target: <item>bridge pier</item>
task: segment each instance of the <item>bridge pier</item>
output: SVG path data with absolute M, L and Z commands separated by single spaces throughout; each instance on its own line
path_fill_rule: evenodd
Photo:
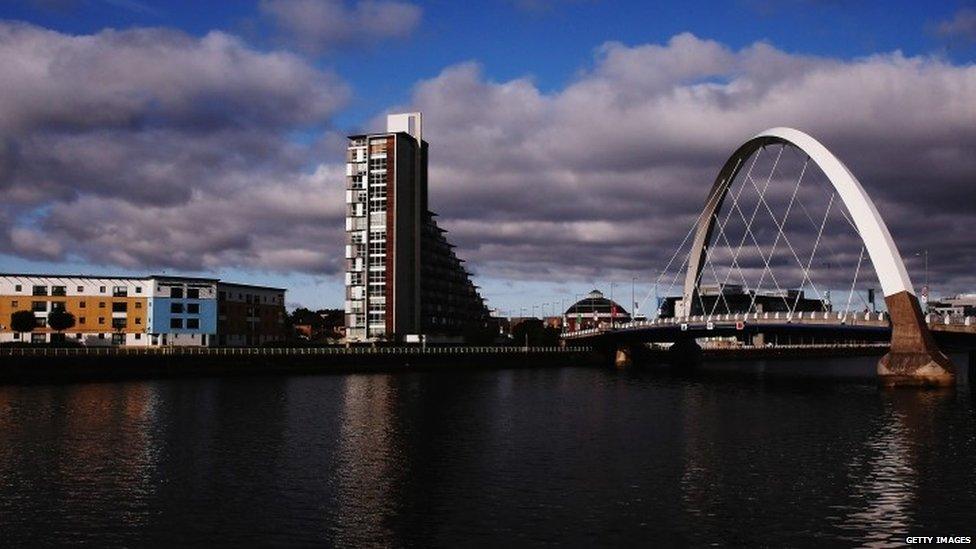
M 902 386 L 950 386 L 955 384 L 955 368 L 949 359 L 937 346 L 924 320 L 918 300 L 914 295 L 906 291 L 886 296 L 885 300 L 891 319 L 892 330 L 890 351 L 880 359 L 877 368 L 880 383 L 885 387 Z
M 696 365 L 701 362 L 702 354 L 702 350 L 695 338 L 688 337 L 675 340 L 668 351 L 669 357 L 669 362 L 674 365 Z
M 622 345 L 618 345 L 615 352 L 614 366 L 618 369 L 624 369 L 633 366 L 633 357 L 634 349 L 629 345 L 624 344 Z
M 976 384 L 976 351 L 970 351 L 968 354 L 968 378 L 970 384 Z

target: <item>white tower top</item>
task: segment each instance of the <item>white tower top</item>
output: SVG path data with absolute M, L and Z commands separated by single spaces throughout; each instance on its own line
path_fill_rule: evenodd
M 422 141 L 422 113 L 418 112 L 413 113 L 391 114 L 387 116 L 387 132 L 404 132 L 409 134 L 419 141 Z

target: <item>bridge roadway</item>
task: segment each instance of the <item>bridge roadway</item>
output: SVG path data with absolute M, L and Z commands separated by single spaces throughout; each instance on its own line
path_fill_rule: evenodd
M 680 318 L 666 318 L 620 324 L 612 328 L 604 327 L 563 333 L 561 337 L 570 345 L 598 342 L 633 343 L 672 342 L 694 338 L 737 336 L 751 338 L 758 334 L 837 341 L 889 341 L 891 336 L 890 318 L 884 313 L 807 313 L 795 313 L 790 319 L 786 313 L 729 314 Z M 944 317 L 937 315 L 926 315 L 926 323 L 939 345 L 945 349 L 967 350 L 976 348 L 976 317 Z

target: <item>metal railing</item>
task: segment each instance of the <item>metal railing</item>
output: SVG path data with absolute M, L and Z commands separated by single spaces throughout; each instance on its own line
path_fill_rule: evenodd
M 617 324 L 613 327 L 607 326 L 562 332 L 561 338 L 572 338 L 616 331 L 680 325 L 700 326 L 708 324 L 726 326 L 730 323 L 773 324 L 787 323 L 792 324 L 883 326 L 890 325 L 890 318 L 886 312 L 873 313 L 853 312 L 797 312 L 791 315 L 784 313 L 768 313 L 757 313 L 722 314 L 654 319 Z M 976 327 L 976 317 L 955 315 L 926 314 L 924 319 L 928 325 L 935 328 L 943 326 Z
M 592 351 L 590 347 L 562 347 L 558 346 L 530 347 L 465 346 L 461 347 L 336 347 L 329 348 L 303 347 L 288 348 L 284 347 L 243 347 L 239 348 L 225 347 L 216 348 L 200 347 L 69 347 L 65 348 L 47 347 L 0 347 L 0 356 L 167 356 L 171 355 L 190 356 L 344 356 L 367 355 L 425 355 L 430 356 L 492 354 L 504 355 L 519 354 L 546 354 L 559 353 L 570 354 Z

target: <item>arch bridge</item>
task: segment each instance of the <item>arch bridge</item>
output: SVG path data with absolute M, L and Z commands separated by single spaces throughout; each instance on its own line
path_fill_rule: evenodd
M 878 379 L 885 385 L 949 385 L 955 382 L 955 368 L 937 344 L 928 325 L 902 257 L 878 209 L 854 174 L 820 142 L 800 130 L 781 127 L 766 130 L 745 142 L 728 159 L 713 182 L 702 212 L 684 240 L 694 235 L 686 257 L 681 297 L 673 299 L 674 311 L 671 317 L 633 323 L 608 330 L 587 330 L 563 334 L 568 343 L 596 338 L 623 346 L 652 341 L 671 342 L 677 351 L 696 346 L 695 338 L 761 334 L 771 336 L 825 338 L 833 340 L 890 341 L 890 350 L 877 362 Z M 785 265 L 776 263 L 774 256 L 781 243 L 790 249 L 786 256 L 795 260 L 790 268 L 801 277 L 800 286 L 811 287 L 821 297 L 812 279 L 815 252 L 829 238 L 824 235 L 827 219 L 834 204 L 863 243 L 854 276 L 855 284 L 866 253 L 876 273 L 888 313 L 835 312 L 826 307 L 819 311 L 799 310 L 800 294 L 781 289 L 775 273 Z M 817 234 L 810 256 L 798 253 L 784 231 L 797 203 L 801 182 L 811 163 L 821 171 L 832 191 L 822 223 L 805 212 Z M 784 216 L 775 214 L 769 205 L 773 176 L 786 146 L 796 148 L 805 156 L 795 188 L 781 189 L 784 200 L 789 197 Z M 737 270 L 752 297 L 747 310 L 735 310 L 722 296 L 728 281 Z M 769 280 L 776 286 L 776 295 L 783 296 L 783 304 L 777 312 L 759 312 L 756 302 L 760 287 Z M 759 211 L 767 210 L 776 236 L 770 248 L 763 248 L 751 232 Z M 759 152 L 780 146 L 765 186 L 752 175 Z M 760 264 L 758 284 L 748 284 L 744 272 L 745 244 L 750 238 L 756 247 L 751 256 Z M 737 247 L 725 232 L 735 211 L 746 226 Z M 750 214 L 737 203 L 750 182 L 759 200 Z M 715 271 L 714 259 L 723 253 L 731 258 L 723 280 Z M 714 275 L 719 296 L 708 296 L 703 283 L 709 269 Z M 976 330 L 967 319 L 958 332 L 964 335 Z M 681 243 L 662 275 L 666 274 L 686 242 Z M 732 191 L 735 181 L 742 183 L 739 192 Z M 848 303 L 855 290 L 852 282 Z M 675 282 L 681 271 L 680 266 L 675 272 Z

